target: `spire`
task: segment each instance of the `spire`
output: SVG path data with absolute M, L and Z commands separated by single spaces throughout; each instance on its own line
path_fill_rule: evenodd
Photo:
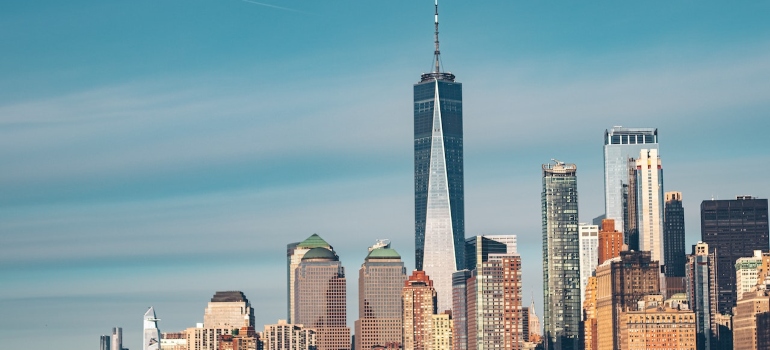
M 439 32 L 438 25 L 439 27 L 438 14 L 438 0 L 435 0 L 435 14 L 434 19 L 435 17 L 434 25 L 435 23 L 434 42 L 435 46 L 434 57 L 434 64 L 433 73 L 437 73 L 441 72 L 440 65 L 440 58 L 439 39 L 438 34 L 439 36 Z

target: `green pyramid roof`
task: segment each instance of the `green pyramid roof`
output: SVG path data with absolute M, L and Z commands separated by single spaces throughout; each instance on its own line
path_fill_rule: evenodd
M 329 244 L 318 235 L 314 233 L 314 234 L 309 237 L 298 245 L 299 248 L 308 248 L 310 249 L 319 247 L 328 248 L 332 248 Z
M 366 259 L 400 259 L 401 257 L 394 249 L 388 248 L 378 248 L 371 251 L 368 255 Z

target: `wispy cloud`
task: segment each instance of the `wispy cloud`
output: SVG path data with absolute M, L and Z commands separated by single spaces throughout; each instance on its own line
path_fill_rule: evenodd
M 262 6 L 272 8 L 288 11 L 301 13 L 305 13 L 305 12 L 294 9 L 279 6 L 250 0 L 240 0 L 247 3 L 248 3 Z

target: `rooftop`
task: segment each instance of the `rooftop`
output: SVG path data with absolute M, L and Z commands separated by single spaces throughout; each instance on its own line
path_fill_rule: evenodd
M 315 248 L 311 249 L 302 257 L 302 261 L 314 259 L 322 259 L 327 260 L 338 261 L 339 259 L 337 255 L 332 251 L 328 249 L 320 247 Z
M 303 248 L 315 248 L 320 247 L 327 248 L 331 249 L 332 247 L 324 240 L 317 234 L 314 233 L 309 237 L 300 243 L 299 242 L 298 247 Z
M 366 258 L 366 260 L 375 259 L 400 259 L 401 257 L 394 249 L 388 248 L 378 248 L 371 251 Z
M 248 301 L 244 294 L 240 291 L 219 291 L 212 297 L 211 302 L 248 302 Z

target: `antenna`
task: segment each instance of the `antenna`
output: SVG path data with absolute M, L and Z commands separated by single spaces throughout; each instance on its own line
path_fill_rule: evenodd
M 434 41 L 435 45 L 434 58 L 434 63 L 435 65 L 433 73 L 440 73 L 440 61 L 439 38 L 438 39 L 439 32 L 438 25 L 439 27 L 438 14 L 438 0 L 435 0 L 435 32 Z

